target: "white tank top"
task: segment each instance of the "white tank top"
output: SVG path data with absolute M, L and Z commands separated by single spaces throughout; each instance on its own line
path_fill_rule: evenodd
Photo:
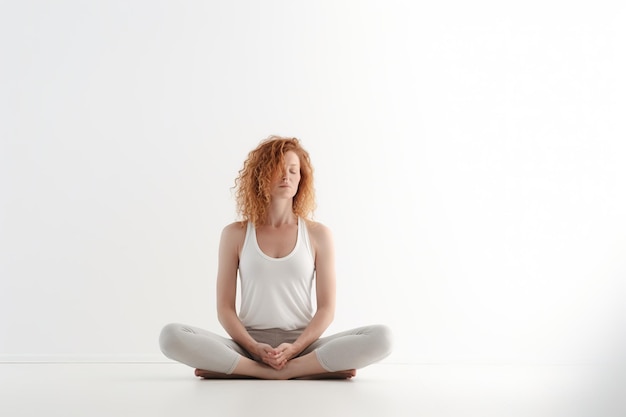
M 293 330 L 306 328 L 313 316 L 311 295 L 315 269 L 307 228 L 304 220 L 299 218 L 296 243 L 291 253 L 281 258 L 273 258 L 263 253 L 258 245 L 255 228 L 252 222 L 248 222 L 246 235 L 239 262 L 239 273 L 241 284 L 241 305 L 239 317 L 246 328 L 257 329 L 278 328 L 284 330 Z

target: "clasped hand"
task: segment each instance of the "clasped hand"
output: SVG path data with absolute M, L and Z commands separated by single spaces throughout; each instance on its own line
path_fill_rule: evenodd
M 281 370 L 285 367 L 288 361 L 298 354 L 297 350 L 291 343 L 283 343 L 275 348 L 270 345 L 262 343 L 257 343 L 256 348 L 256 355 L 261 358 L 262 362 L 277 370 Z

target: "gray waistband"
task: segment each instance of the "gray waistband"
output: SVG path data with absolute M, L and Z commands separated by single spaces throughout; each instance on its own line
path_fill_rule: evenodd
M 259 343 L 265 343 L 270 345 L 276 347 L 282 343 L 292 343 L 301 335 L 303 331 L 302 329 L 294 330 L 285 330 L 275 328 L 271 329 L 247 329 L 248 333 Z

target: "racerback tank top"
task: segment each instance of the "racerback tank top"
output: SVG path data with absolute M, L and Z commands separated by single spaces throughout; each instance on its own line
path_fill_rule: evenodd
M 241 304 L 239 317 L 246 328 L 257 329 L 265 329 L 276 328 L 284 330 L 293 330 L 306 328 L 313 316 L 313 312 L 311 296 L 315 270 L 313 257 L 306 225 L 304 219 L 299 218 L 296 244 L 289 254 L 280 258 L 274 258 L 264 254 L 257 243 L 256 230 L 252 222 L 248 222 L 246 234 L 239 262 L 239 275 L 241 283 Z

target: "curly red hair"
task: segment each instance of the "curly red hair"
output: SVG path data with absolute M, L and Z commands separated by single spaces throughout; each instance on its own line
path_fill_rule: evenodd
M 284 156 L 286 152 L 293 151 L 300 158 L 300 173 L 301 177 L 298 189 L 293 199 L 293 213 L 300 217 L 309 218 L 315 208 L 315 197 L 313 175 L 313 170 L 308 152 L 301 146 L 299 140 L 295 138 L 288 138 L 277 136 L 270 136 L 259 144 L 257 148 L 249 153 L 235 181 L 237 211 L 245 221 L 250 221 L 255 225 L 261 225 L 265 220 L 268 207 L 270 203 L 270 189 L 273 177 L 284 170 Z

